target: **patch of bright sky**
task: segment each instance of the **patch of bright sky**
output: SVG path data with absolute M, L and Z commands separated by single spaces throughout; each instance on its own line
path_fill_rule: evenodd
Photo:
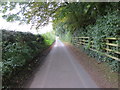
M 19 22 L 15 21 L 17 22 L 8 22 L 5 20 L 1 18 L 0 19 L 0 29 L 3 29 L 15 31 L 28 32 L 30 32 L 34 34 L 44 34 L 44 33 L 52 31 L 52 23 L 49 23 L 48 25 L 37 30 L 34 28 L 31 29 L 31 25 L 29 24 L 25 24 L 19 25 Z
M 19 25 L 20 22 L 19 21 L 11 22 L 7 22 L 4 18 L 3 20 L 2 15 L 4 14 L 0 13 L 0 29 L 3 29 L 15 31 L 28 32 L 30 32 L 34 34 L 43 34 L 47 32 L 49 32 L 53 30 L 52 23 L 50 23 L 47 25 L 43 27 L 40 27 L 40 29 L 36 30 L 34 26 L 31 30 L 31 24 L 23 24 Z M 16 13 L 20 8 L 17 6 L 15 10 L 11 11 L 11 13 Z

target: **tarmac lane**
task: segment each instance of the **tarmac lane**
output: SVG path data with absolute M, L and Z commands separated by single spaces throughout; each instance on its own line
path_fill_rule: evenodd
M 26 86 L 26 88 L 98 88 L 98 87 L 95 82 L 94 82 L 90 76 L 80 64 L 81 63 L 78 63 L 75 57 L 69 51 L 63 43 L 58 39 L 57 39 L 54 46 L 50 52 L 47 56 L 44 63 L 37 71 L 34 75 L 29 81 L 29 82 Z

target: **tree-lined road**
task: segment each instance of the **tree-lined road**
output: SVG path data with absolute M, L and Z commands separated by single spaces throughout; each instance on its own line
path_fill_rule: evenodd
M 27 86 L 26 84 L 26 88 L 98 88 L 98 86 L 96 84 L 85 70 L 80 64 L 76 58 L 71 53 L 62 42 L 58 39 L 59 40 L 56 40 L 55 44 L 51 51 L 46 58 L 44 63 L 37 71 L 31 79 L 29 80 Z

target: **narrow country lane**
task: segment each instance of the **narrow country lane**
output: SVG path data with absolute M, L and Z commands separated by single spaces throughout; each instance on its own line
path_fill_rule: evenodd
M 38 70 L 34 75 L 29 81 L 27 85 L 24 87 L 29 88 L 98 88 L 98 87 L 89 75 L 82 66 L 78 63 L 76 59 L 61 41 L 59 39 L 57 40 L 56 40 L 55 44 L 51 51 L 46 58 L 44 63 Z

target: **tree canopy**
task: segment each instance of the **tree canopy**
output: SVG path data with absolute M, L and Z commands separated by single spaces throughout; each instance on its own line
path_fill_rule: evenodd
M 51 21 L 55 22 L 54 23 L 54 27 L 57 27 L 57 25 L 63 26 L 64 29 L 63 30 L 66 28 L 73 30 L 73 31 L 81 27 L 86 27 L 87 25 L 94 24 L 96 22 L 96 18 L 100 16 L 100 15 L 104 15 L 107 14 L 108 11 L 114 10 L 118 10 L 119 8 L 119 3 L 103 2 L 105 3 L 99 2 L 71 2 L 73 3 L 67 2 L 62 2 L 64 3 L 56 2 L 18 2 L 20 3 L 14 2 L 9 2 L 11 3 L 4 2 L 6 3 L 0 3 L 1 9 L 0 11 L 3 13 L 4 13 L 3 18 L 4 18 L 8 21 L 20 20 L 27 23 L 31 23 L 33 27 L 35 25 L 37 30 L 40 26 L 43 26 L 47 24 Z M 15 8 L 16 7 L 18 7 L 19 5 L 20 10 L 17 11 L 17 9 L 16 9 L 16 13 L 11 13 Z M 6 12 L 10 11 L 9 12 L 9 13 Z
M 1 9 L 0 11 L 3 13 L 4 13 L 3 18 L 7 20 L 7 21 L 11 21 L 20 20 L 27 23 L 31 23 L 31 24 L 36 26 L 36 28 L 40 28 L 38 27 L 43 26 L 49 23 L 48 22 L 53 19 L 54 15 L 58 8 L 59 8 L 65 5 L 64 3 L 48 2 L 21 2 L 23 3 L 19 2 L 21 3 L 13 2 L 8 3 L 4 2 L 6 3 L 0 3 Z M 16 13 L 10 13 L 14 10 L 16 10 Z M 20 9 L 18 12 L 16 7 L 19 7 Z

